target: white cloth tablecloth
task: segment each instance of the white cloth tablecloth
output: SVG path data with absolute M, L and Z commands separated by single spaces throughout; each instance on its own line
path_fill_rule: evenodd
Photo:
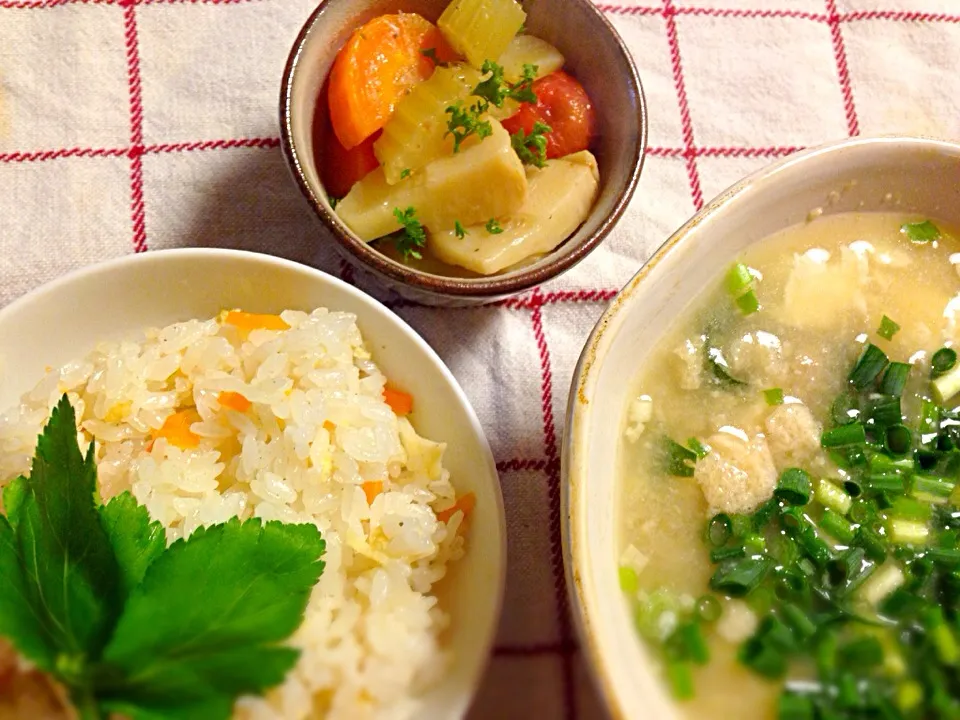
M 405 307 L 400 312 L 437 349 L 467 391 L 486 429 L 499 464 L 509 527 L 509 579 L 505 609 L 492 663 L 473 712 L 477 718 L 587 718 L 601 716 L 567 612 L 560 545 L 558 447 L 570 377 L 584 340 L 608 301 L 662 241 L 708 199 L 745 174 L 799 148 L 852 135 L 900 132 L 960 138 L 960 0 L 650 0 L 646 3 L 602 6 L 633 52 L 646 90 L 650 119 L 650 146 L 638 191 L 624 218 L 605 244 L 574 270 L 530 295 L 496 306 L 458 310 Z M 0 0 L 0 306 L 73 268 L 129 253 L 181 246 L 214 246 L 250 249 L 295 259 L 341 275 L 343 267 L 328 248 L 317 247 L 317 226 L 288 174 L 279 151 L 277 109 L 279 77 L 288 51 L 314 0 Z

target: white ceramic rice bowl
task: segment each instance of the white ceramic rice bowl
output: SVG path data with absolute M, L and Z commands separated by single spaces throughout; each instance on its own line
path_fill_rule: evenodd
M 886 137 L 850 139 L 792 155 L 751 175 L 719 195 L 663 244 L 613 301 L 592 332 L 574 374 L 569 400 L 562 458 L 562 514 L 565 568 L 575 620 L 597 685 L 613 717 L 634 720 L 671 720 L 678 715 L 635 628 L 619 586 L 617 571 L 619 554 L 618 457 L 628 390 L 648 354 L 691 304 L 747 247 L 818 212 L 880 211 L 922 214 L 954 224 L 960 223 L 960 144 L 921 138 Z
M 458 492 L 474 492 L 477 498 L 465 557 L 453 564 L 449 574 L 435 589 L 452 623 L 443 636 L 452 661 L 443 680 L 424 697 L 424 718 L 456 718 L 465 715 L 486 666 L 500 614 L 506 569 L 506 536 L 503 503 L 494 459 L 477 417 L 456 380 L 428 344 L 390 310 L 353 287 L 318 270 L 265 255 L 230 250 L 188 249 L 152 252 L 123 258 L 77 271 L 40 288 L 0 310 L 0 408 L 8 408 L 41 379 L 47 366 L 57 367 L 92 350 L 98 341 L 124 338 L 148 326 L 161 327 L 183 320 L 213 317 L 223 309 L 240 308 L 250 312 L 275 313 L 285 309 L 310 310 L 320 306 L 353 313 L 374 360 L 387 377 L 414 396 L 416 405 L 410 419 L 421 436 L 448 444 L 443 461 Z

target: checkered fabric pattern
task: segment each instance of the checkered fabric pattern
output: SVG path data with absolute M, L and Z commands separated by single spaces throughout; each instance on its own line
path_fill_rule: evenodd
M 473 401 L 498 459 L 509 530 L 509 581 L 495 655 L 473 711 L 476 718 L 591 718 L 603 715 L 582 660 L 567 609 L 560 544 L 559 442 L 569 381 L 582 344 L 609 300 L 666 237 L 711 197 L 746 173 L 803 147 L 852 135 L 898 132 L 960 138 L 960 0 L 647 0 L 643 3 L 601 6 L 634 54 L 644 84 L 650 115 L 650 146 L 636 198 L 609 240 L 571 273 L 530 294 L 489 307 L 442 311 L 399 304 L 399 311 L 440 352 Z M 120 255 L 178 246 L 217 246 L 270 252 L 353 278 L 327 248 L 317 247 L 317 227 L 288 174 L 279 149 L 276 107 L 279 79 L 286 55 L 314 0 L 0 0 L 0 306 L 73 268 Z

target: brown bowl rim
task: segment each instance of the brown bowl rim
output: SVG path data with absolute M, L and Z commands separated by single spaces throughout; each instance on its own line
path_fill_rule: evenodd
M 613 207 L 594 232 L 569 252 L 536 267 L 520 271 L 509 277 L 499 275 L 477 278 L 460 278 L 436 275 L 411 268 L 391 259 L 352 235 L 338 218 L 319 201 L 307 182 L 292 136 L 291 119 L 292 83 L 307 36 L 311 33 L 327 6 L 344 0 L 321 0 L 301 28 L 286 61 L 283 72 L 279 105 L 282 151 L 301 193 L 340 245 L 364 266 L 394 281 L 434 293 L 457 297 L 473 297 L 494 298 L 517 294 L 546 282 L 570 269 L 582 260 L 603 241 L 622 216 L 636 189 L 646 156 L 648 137 L 648 115 L 643 87 L 632 55 L 618 32 L 600 9 L 590 0 L 564 0 L 578 5 L 595 15 L 608 32 L 626 63 L 628 70 L 627 82 L 638 99 L 636 120 L 639 132 L 631 160 L 632 170 L 614 201 Z

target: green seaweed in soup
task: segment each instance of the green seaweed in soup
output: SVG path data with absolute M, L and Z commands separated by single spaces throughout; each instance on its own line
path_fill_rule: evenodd
M 628 406 L 621 459 L 623 516 L 620 582 L 641 634 L 661 660 L 663 676 L 685 716 L 827 720 L 861 718 L 960 718 L 960 369 L 955 348 L 960 336 L 960 281 L 956 237 L 936 221 L 890 214 L 848 214 L 821 218 L 782 232 L 748 251 L 715 288 L 698 301 L 646 360 Z

